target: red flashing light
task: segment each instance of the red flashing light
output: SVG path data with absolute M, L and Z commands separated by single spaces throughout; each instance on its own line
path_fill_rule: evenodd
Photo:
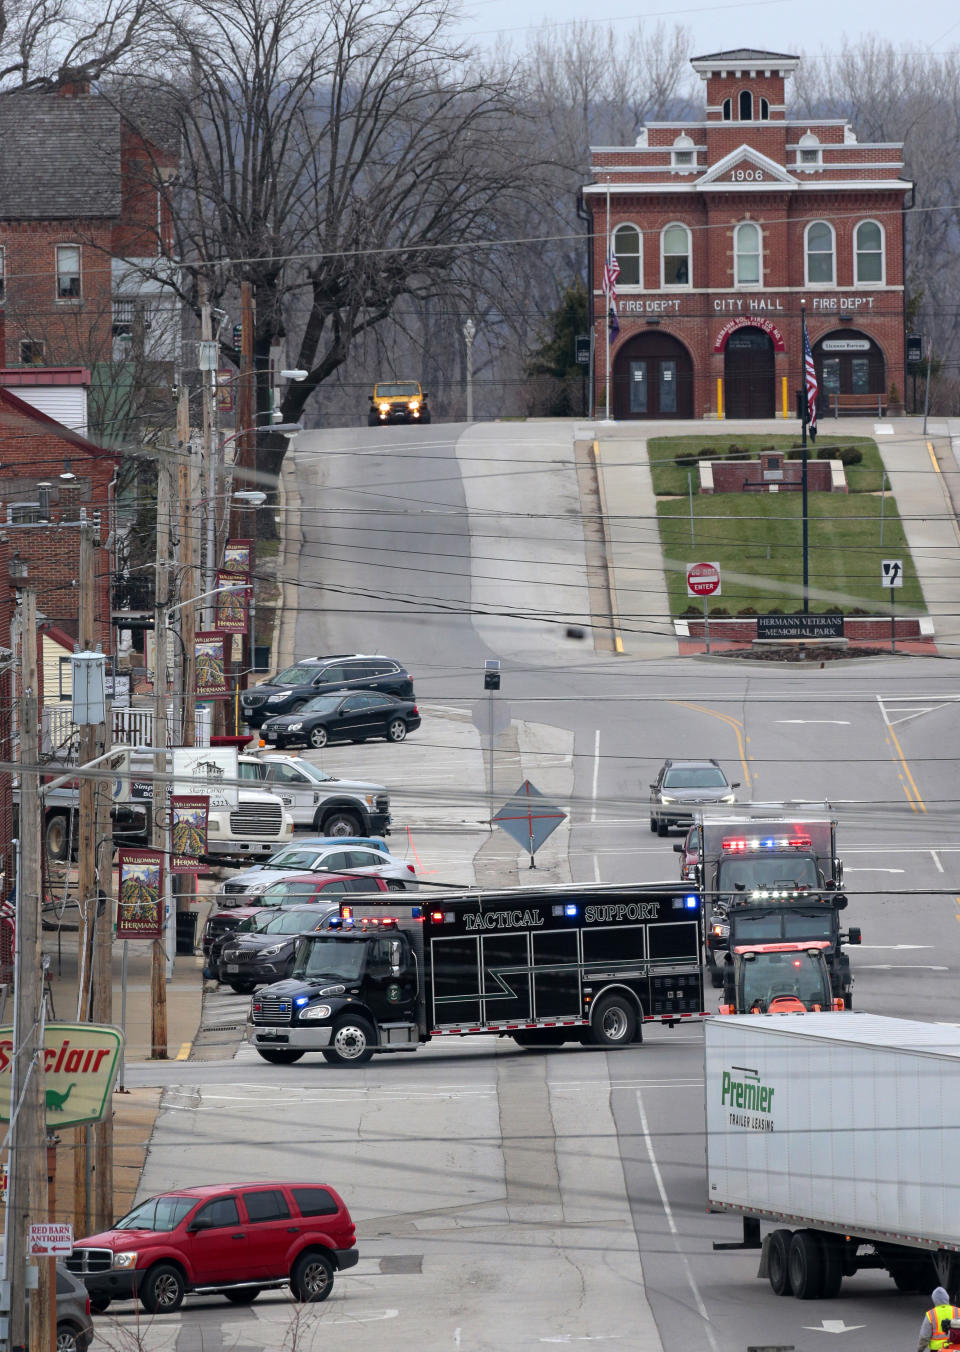
M 747 847 L 747 842 L 745 838 L 727 838 L 722 841 L 722 851 L 745 851 Z
M 807 836 L 791 837 L 788 841 L 788 846 L 796 848 L 812 848 L 812 843 L 811 838 Z
M 795 968 L 799 968 L 803 965 L 800 959 L 796 959 L 792 962 Z
M 344 905 L 342 908 L 341 913 L 343 919 L 353 919 L 353 907 Z
M 432 911 L 429 916 L 434 923 L 443 923 L 443 911 Z

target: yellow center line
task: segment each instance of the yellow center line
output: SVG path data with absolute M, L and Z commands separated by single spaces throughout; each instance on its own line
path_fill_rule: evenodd
M 680 701 L 668 701 L 676 707 L 683 707 L 715 718 L 725 723 L 733 729 L 736 739 L 744 777 L 744 787 L 749 791 L 752 787 L 752 781 L 743 734 L 743 724 L 731 716 L 701 705 Z
M 893 727 L 888 724 L 887 730 L 895 751 L 895 757 L 899 762 L 907 783 L 902 786 L 914 811 L 926 813 L 927 809 L 914 780 Z

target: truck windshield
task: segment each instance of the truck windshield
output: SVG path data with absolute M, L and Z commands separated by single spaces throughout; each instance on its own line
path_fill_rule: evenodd
M 268 684 L 279 686 L 297 686 L 310 684 L 318 671 L 317 666 L 292 666 L 277 675 Z
M 792 952 L 788 953 L 762 953 L 743 963 L 743 992 L 742 1009 L 746 1011 L 756 1006 L 762 1011 L 767 1009 L 776 997 L 795 996 L 809 1008 L 816 1003 L 829 1009 L 830 999 L 824 990 L 823 970 L 819 953 Z
M 825 940 L 832 941 L 834 913 L 827 908 L 815 911 L 809 908 L 797 912 L 786 906 L 782 910 L 761 912 L 753 915 L 750 909 L 736 910 L 730 915 L 731 931 L 731 947 L 777 941 L 808 941 Z
M 396 382 L 394 383 L 378 383 L 375 388 L 375 397 L 384 399 L 399 398 L 409 399 L 418 397 L 420 393 L 420 386 L 415 382 Z
M 298 947 L 294 977 L 302 980 L 325 979 L 353 983 L 360 979 L 364 966 L 368 945 L 354 939 L 327 935 L 305 942 Z
M 721 860 L 718 870 L 717 890 L 725 895 L 740 891 L 749 892 L 758 889 L 801 889 L 816 890 L 821 886 L 815 861 L 811 856 L 758 856 L 726 858 Z
M 119 1230 L 143 1230 L 157 1232 L 169 1232 L 176 1228 L 199 1201 L 198 1197 L 182 1196 L 160 1196 L 142 1203 L 121 1219 L 116 1222 L 113 1228 Z

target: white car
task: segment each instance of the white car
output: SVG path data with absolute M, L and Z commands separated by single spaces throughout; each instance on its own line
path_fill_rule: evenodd
M 244 904 L 243 899 L 258 895 L 286 874 L 318 871 L 342 874 L 367 874 L 384 878 L 389 890 L 415 889 L 417 885 L 414 866 L 389 854 L 384 843 L 374 839 L 346 838 L 317 840 L 301 844 L 292 844 L 262 863 L 242 872 L 223 885 L 219 899 L 222 904 Z

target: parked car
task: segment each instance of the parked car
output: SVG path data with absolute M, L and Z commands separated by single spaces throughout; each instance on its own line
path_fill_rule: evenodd
M 431 423 L 431 414 L 426 402 L 428 397 L 418 381 L 377 382 L 370 398 L 371 405 L 367 418 L 369 427 L 397 422 L 408 423 Z
M 667 759 L 662 767 L 655 782 L 650 785 L 650 830 L 665 837 L 670 828 L 693 826 L 696 809 L 707 805 L 730 804 L 736 801 L 734 790 L 740 786 L 739 782 L 731 784 L 716 760 L 689 760 Z
M 331 742 L 347 741 L 362 742 L 370 738 L 383 737 L 394 744 L 404 741 L 409 732 L 419 728 L 421 719 L 417 705 L 411 700 L 404 700 L 382 693 L 350 693 L 343 691 L 311 699 L 292 714 L 266 717 L 261 727 L 261 736 L 264 742 L 280 748 L 292 744 L 308 745 L 319 750 Z
M 86 1352 L 93 1340 L 94 1330 L 91 1314 L 91 1303 L 85 1284 L 58 1261 L 56 1269 L 56 1352 Z
M 329 919 L 340 916 L 340 905 L 338 901 L 332 904 L 326 902 L 279 908 L 279 913 L 270 914 L 262 912 L 225 937 L 221 945 L 218 966 L 218 981 L 240 994 L 250 994 L 258 984 L 268 984 L 288 978 L 292 973 L 297 942 L 301 934 L 329 928 Z
M 357 892 L 388 891 L 387 884 L 383 879 L 371 876 L 349 877 L 314 873 L 303 875 L 293 875 L 269 886 L 258 896 L 254 905 L 213 911 L 206 921 L 202 938 L 202 951 L 206 959 L 204 976 L 216 979 L 222 945 L 230 935 L 260 917 L 270 917 L 283 907 L 320 902 L 333 897 L 341 898 Z
M 139 1204 L 109 1230 L 77 1240 L 65 1266 L 84 1281 L 94 1310 L 101 1313 L 112 1301 L 136 1298 L 149 1313 L 173 1313 L 189 1291 L 221 1292 L 234 1305 L 249 1305 L 263 1289 L 289 1285 L 296 1301 L 324 1301 L 332 1291 L 335 1273 L 357 1265 L 355 1228 L 345 1203 L 333 1188 L 312 1181 L 293 1183 L 272 1182 L 206 1185 L 164 1193 Z
M 404 698 L 413 698 L 413 679 L 399 661 L 379 654 L 335 654 L 301 660 L 268 680 L 242 693 L 241 706 L 245 722 L 254 727 L 259 727 L 266 716 L 289 713 L 317 695 L 342 690 L 374 690 Z
M 239 775 L 242 780 L 254 780 L 279 797 L 296 827 L 307 827 L 316 833 L 331 837 L 388 834 L 391 823 L 389 793 L 383 785 L 343 779 L 327 773 L 304 758 L 267 754 L 239 757 Z
M 389 890 L 401 890 L 415 886 L 416 871 L 413 865 L 389 854 L 383 841 L 359 839 L 330 840 L 321 838 L 288 847 L 263 864 L 243 871 L 224 884 L 219 899 L 228 906 L 234 897 L 240 905 L 240 897 L 251 899 L 260 895 L 272 884 L 283 880 L 285 875 L 315 872 L 355 875 L 370 875 L 385 878 Z
M 680 876 L 682 880 L 696 880 L 699 861 L 700 841 L 700 824 L 694 824 L 688 831 L 683 841 L 674 844 L 674 851 L 681 856 L 680 867 Z

